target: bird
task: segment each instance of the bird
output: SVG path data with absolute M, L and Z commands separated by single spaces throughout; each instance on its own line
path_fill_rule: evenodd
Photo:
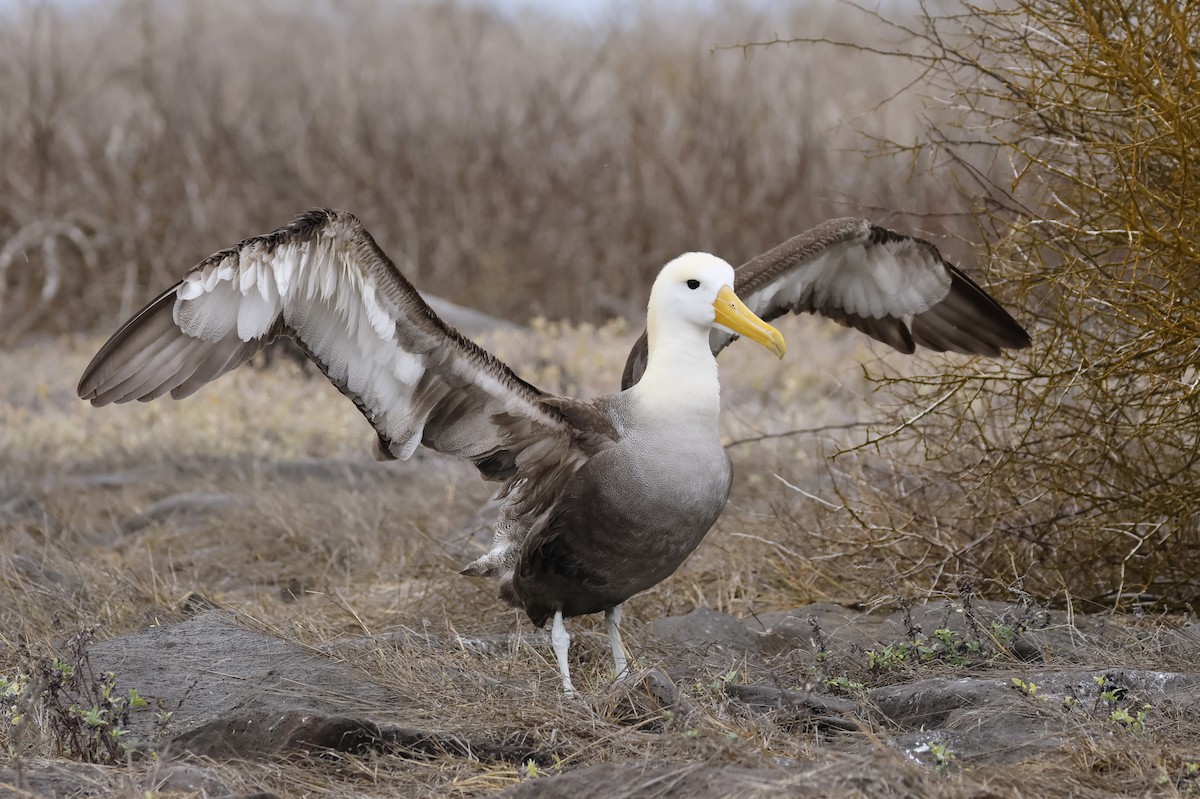
M 374 450 L 379 459 L 408 459 L 420 446 L 473 463 L 484 480 L 499 482 L 500 509 L 490 549 L 462 570 L 464 575 L 496 578 L 500 600 L 523 611 L 537 628 L 549 624 L 564 694 L 576 694 L 568 663 L 570 639 L 563 619 L 603 612 L 616 676 L 627 675 L 630 665 L 620 633 L 622 604 L 669 577 L 698 546 L 727 505 L 733 470 L 719 433 L 720 391 L 716 355 L 741 336 L 783 358 L 787 344 L 770 321 L 788 312 L 821 314 L 909 354 L 917 348 L 990 356 L 1030 346 L 1030 336 L 1000 304 L 942 256 L 932 243 L 855 218 L 830 219 L 737 267 L 710 253 L 686 252 L 663 266 L 650 288 L 645 331 L 629 352 L 619 392 L 585 400 L 542 391 L 437 316 L 352 213 L 324 208 L 302 214 L 282 228 L 240 242 L 201 261 L 133 316 L 102 346 L 81 375 L 77 395 L 96 406 L 162 397 L 184 398 L 246 361 L 278 336 L 289 336 L 361 413 L 375 431 Z

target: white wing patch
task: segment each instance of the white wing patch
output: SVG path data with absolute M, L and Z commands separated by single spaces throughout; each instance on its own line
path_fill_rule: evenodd
M 397 323 L 405 324 L 402 311 L 381 293 L 372 272 L 362 268 L 358 254 L 335 234 L 326 233 L 312 239 L 267 246 L 253 241 L 188 275 L 178 289 L 172 312 L 174 322 L 185 335 L 209 342 L 246 342 L 266 336 L 280 320 L 315 358 L 336 386 L 352 397 L 383 437 L 391 442 L 392 455 L 407 459 L 421 443 L 431 413 L 436 412 L 440 399 L 417 398 L 417 389 L 447 397 L 453 393 L 449 385 L 472 385 L 487 397 L 483 411 L 450 429 L 439 429 L 439 448 L 469 458 L 485 454 L 497 441 L 491 415 L 503 411 L 549 423 L 549 417 L 492 375 L 440 349 L 440 340 L 410 329 L 405 336 L 397 336 Z M 431 365 L 439 371 L 439 380 L 451 382 L 435 387 L 421 382 Z
M 96 405 L 135 400 L 148 401 L 167 393 L 182 398 L 250 359 L 274 336 L 283 333 L 294 337 L 339 389 L 350 398 L 379 434 L 379 453 L 407 459 L 419 445 L 473 462 L 488 480 L 510 480 L 523 473 L 565 475 L 582 461 L 584 440 L 559 412 L 541 404 L 542 392 L 520 380 L 501 362 L 439 321 L 352 214 L 324 209 L 297 217 L 290 225 L 212 255 L 188 272 L 180 283 L 157 297 L 122 325 L 98 351 L 79 380 L 78 394 Z M 533 508 L 554 494 L 540 489 L 517 504 Z M 532 461 L 527 457 L 531 447 L 540 454 Z M 548 486 L 540 476 L 529 485 Z
M 426 368 L 424 353 L 406 351 L 396 344 L 396 310 L 385 308 L 370 276 L 354 266 L 346 250 L 336 247 L 333 237 L 324 236 L 317 240 L 287 243 L 270 251 L 257 243 L 187 276 L 179 288 L 173 311 L 174 321 L 185 334 L 212 343 L 234 335 L 243 342 L 265 336 L 280 317 L 324 367 L 330 379 L 358 401 L 383 434 L 395 443 L 405 458 L 419 445 L 425 420 L 415 418 L 411 403 L 413 392 Z

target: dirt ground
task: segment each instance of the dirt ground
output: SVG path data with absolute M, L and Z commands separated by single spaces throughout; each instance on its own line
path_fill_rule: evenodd
M 1018 590 L 983 597 L 966 581 L 955 595 L 932 596 L 895 578 L 885 563 L 838 548 L 806 522 L 828 495 L 825 455 L 863 433 L 845 425 L 871 414 L 875 401 L 857 363 L 880 354 L 803 319 L 784 330 L 805 362 L 785 364 L 735 347 L 722 357 L 726 431 L 738 476 L 728 510 L 701 548 L 672 579 L 628 603 L 624 630 L 639 673 L 615 685 L 599 620 L 573 621 L 577 699 L 564 699 L 544 634 L 495 599 L 493 585 L 456 574 L 485 543 L 488 491 L 471 468 L 425 452 L 400 465 L 372 462 L 370 429 L 336 390 L 286 361 L 266 370 L 245 367 L 187 401 L 94 409 L 74 397 L 75 382 L 98 339 L 44 340 L 0 355 L 0 718 L 0 796 L 697 796 L 1200 796 L 1200 628 L 1192 618 L 1054 606 Z M 544 389 L 587 395 L 614 390 L 633 331 L 618 325 L 597 329 L 542 325 L 492 334 L 483 342 Z M 803 428 L 818 433 L 745 441 Z

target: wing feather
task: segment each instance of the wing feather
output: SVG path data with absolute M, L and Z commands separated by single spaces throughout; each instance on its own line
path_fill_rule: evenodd
M 206 384 L 221 375 L 248 361 L 259 349 L 256 343 L 252 345 L 241 341 L 224 340 L 213 346 L 211 354 L 198 363 L 194 372 L 170 392 L 173 399 L 181 399 L 190 396 Z
M 163 396 L 183 397 L 241 364 L 278 335 L 290 335 L 374 426 L 385 455 L 407 459 L 419 444 L 472 461 L 491 479 L 508 479 L 517 473 L 520 453 L 536 443 L 548 451 L 542 457 L 557 457 L 576 462 L 583 458 L 579 434 L 555 407 L 541 404 L 544 394 L 515 375 L 508 367 L 442 322 L 381 250 L 356 218 L 345 212 L 322 210 L 302 215 L 285 227 L 214 254 L 190 270 L 183 279 L 136 314 L 101 348 L 80 379 L 78 394 L 96 405 Z
M 166 392 L 158 390 L 165 384 L 169 384 L 175 374 L 181 371 L 182 365 L 186 363 L 188 354 L 196 351 L 195 342 L 186 339 L 171 337 L 160 343 L 156 342 L 149 352 L 150 357 L 145 365 L 132 372 L 115 386 L 113 390 L 124 392 L 125 396 L 117 401 L 127 401 L 134 399 L 146 401 Z
M 1027 333 L 1002 306 L 954 266 L 946 262 L 932 243 L 881 227 L 859 218 L 828 220 L 737 267 L 734 289 L 747 306 L 767 322 L 787 313 L 816 313 L 860 331 L 906 354 L 921 346 L 934 350 L 995 356 L 1005 349 L 1023 349 L 1031 343 Z M 635 384 L 646 367 L 647 345 L 645 333 L 630 351 L 622 381 L 622 389 Z M 714 328 L 709 340 L 716 355 L 737 336 Z

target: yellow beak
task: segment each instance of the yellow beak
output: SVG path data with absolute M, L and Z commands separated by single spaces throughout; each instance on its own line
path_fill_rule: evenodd
M 786 343 L 779 331 L 755 315 L 741 300 L 729 286 L 722 286 L 714 303 L 716 314 L 715 322 L 769 349 L 782 359 L 786 351 Z

